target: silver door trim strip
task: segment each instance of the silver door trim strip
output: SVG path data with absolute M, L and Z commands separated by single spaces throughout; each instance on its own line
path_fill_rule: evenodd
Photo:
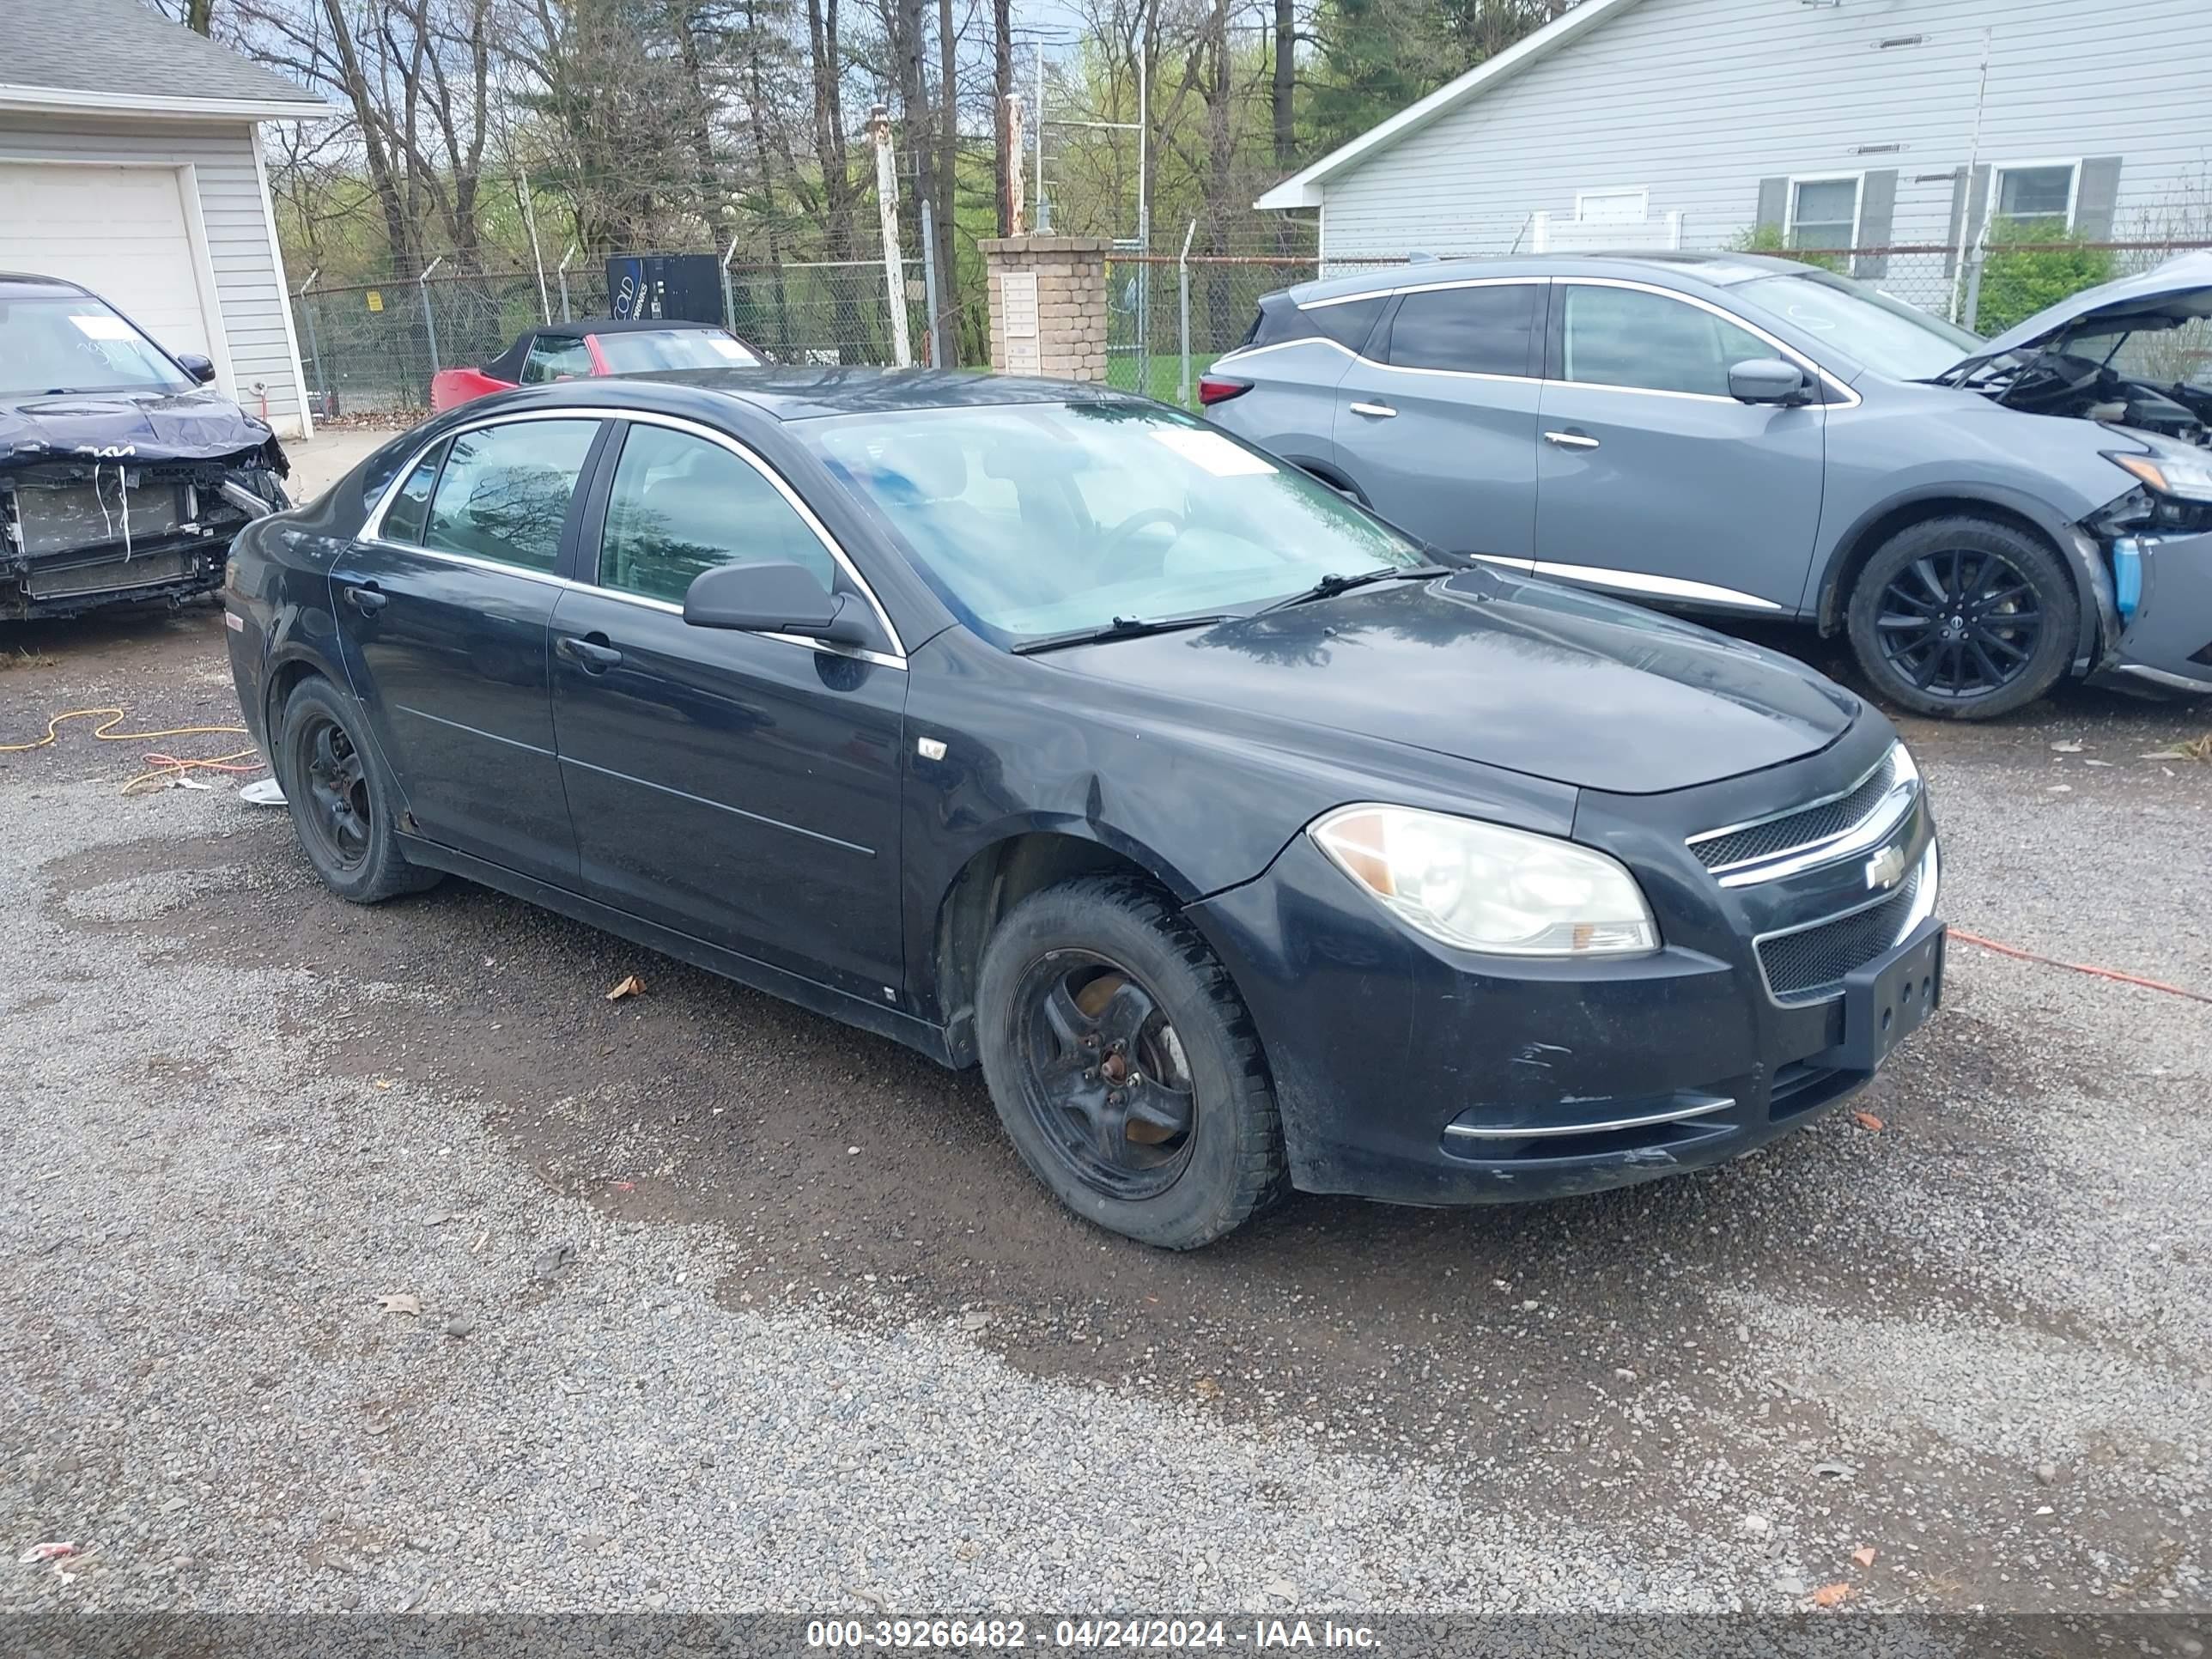
M 1553 1126 L 1509 1127 L 1451 1123 L 1446 1126 L 1446 1134 L 1480 1139 L 1527 1139 L 1592 1134 L 1668 1123 L 1705 1115 L 1731 1108 L 1737 1103 L 1732 1097 L 1705 1097 L 1689 1105 L 1647 1115 L 1595 1122 Z
M 1725 605 L 1758 611 L 1781 611 L 1784 606 L 1763 598 L 1716 585 L 1638 572 L 1539 560 L 1531 562 L 1532 574 L 1589 582 L 1601 586 L 1696 603 Z
M 877 854 L 872 848 L 696 794 L 649 780 L 586 762 L 565 754 L 558 757 L 562 764 L 574 766 L 620 781 L 722 811 L 748 820 L 873 858 Z
M 473 737 L 482 738 L 547 757 L 555 757 L 555 751 L 481 728 L 430 714 L 412 705 L 396 702 L 392 706 L 396 710 L 440 726 L 465 732 Z
M 907 665 L 902 641 L 871 586 L 806 502 L 772 468 L 738 439 L 698 422 L 647 410 L 623 408 L 588 410 L 565 408 L 495 413 L 462 422 L 424 441 L 398 467 L 363 521 L 357 538 L 474 568 L 521 575 L 529 579 L 669 609 L 680 615 L 682 608 L 590 583 L 414 544 L 388 541 L 381 534 L 385 516 L 401 487 L 426 455 L 439 444 L 464 433 L 513 422 L 553 420 L 623 421 L 682 431 L 722 447 L 756 470 L 799 516 L 869 606 L 895 650 L 887 654 L 783 633 L 761 635 L 903 670 Z

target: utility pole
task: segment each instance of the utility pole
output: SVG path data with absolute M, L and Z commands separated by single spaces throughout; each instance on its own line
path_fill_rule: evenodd
M 878 103 L 872 107 L 869 125 L 875 148 L 880 222 L 895 362 L 902 369 L 913 365 L 897 212 L 897 186 L 888 106 Z

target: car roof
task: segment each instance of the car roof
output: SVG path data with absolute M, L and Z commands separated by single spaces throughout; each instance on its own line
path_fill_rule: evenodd
M 90 290 L 67 280 L 35 274 L 0 270 L 0 290 L 22 296 L 43 295 L 88 296 L 94 297 Z
M 1409 286 L 1502 277 L 1543 278 L 1556 276 L 1644 276 L 1672 286 L 1686 281 L 1723 288 L 1767 276 L 1799 273 L 1816 269 L 1802 262 L 1757 254 L 1723 251 L 1623 250 L 1552 255 L 1508 256 L 1448 260 L 1416 258 L 1295 286 L 1286 290 L 1296 304 L 1389 292 Z
M 650 386 L 741 402 L 778 421 L 791 422 L 863 414 L 900 413 L 934 409 L 1078 403 L 1112 403 L 1146 406 L 1146 400 L 1098 383 L 920 368 L 904 370 L 826 366 L 773 366 L 766 368 L 701 368 L 657 371 L 562 383 L 560 391 L 580 404 L 621 403 L 627 387 L 634 402 L 637 387 Z

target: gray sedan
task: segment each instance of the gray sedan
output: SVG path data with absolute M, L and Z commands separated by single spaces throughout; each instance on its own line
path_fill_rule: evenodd
M 1212 364 L 1200 386 L 1210 418 L 1299 464 L 1431 544 L 1532 573 L 1708 616 L 1799 620 L 1847 634 L 1869 679 L 1888 700 L 1924 714 L 1978 718 L 2019 708 L 2071 672 L 2185 692 L 2212 689 L 2212 390 L 2127 371 L 2147 337 L 2212 316 L 2212 255 L 2195 255 L 2072 298 L 1989 343 L 1863 284 L 1808 265 L 1746 254 L 1648 254 L 1413 264 L 1267 295 L 1243 344 Z

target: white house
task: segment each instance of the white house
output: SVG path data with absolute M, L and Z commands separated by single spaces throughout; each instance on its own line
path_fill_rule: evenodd
M 62 277 L 94 289 L 171 350 L 204 354 L 216 364 L 218 386 L 251 411 L 262 411 L 283 435 L 304 435 L 311 423 L 256 123 L 266 119 L 319 118 L 333 112 L 313 94 L 131 0 L 0 0 L 0 270 Z
M 2212 0 L 1584 0 L 1542 29 L 1288 179 L 1259 199 L 1262 210 L 1317 210 L 1327 264 L 1425 251 L 1459 255 L 1632 244 L 1717 247 L 1762 224 L 1798 247 L 1971 245 L 1992 218 L 2069 228 L 2094 240 L 2212 239 Z M 1924 278 L 1948 273 L 1956 259 L 1931 255 L 1914 263 Z M 1859 274 L 1900 279 L 1887 258 L 1861 259 Z

